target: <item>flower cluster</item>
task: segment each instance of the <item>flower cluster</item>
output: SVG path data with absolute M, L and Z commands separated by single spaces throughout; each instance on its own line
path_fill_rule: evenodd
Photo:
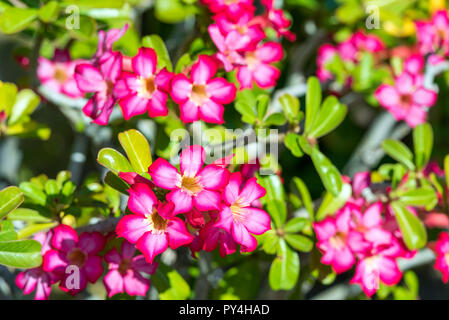
M 423 71 L 425 62 L 423 56 L 415 54 L 405 60 L 403 72 L 395 78 L 395 85 L 383 84 L 376 90 L 375 95 L 381 106 L 388 110 L 398 121 L 404 120 L 411 128 L 426 121 L 427 113 L 427 109 L 435 104 L 437 97 L 436 92 L 425 88 L 423 83 L 424 79 Z
M 265 29 L 269 27 L 274 28 L 279 36 L 283 35 L 293 41 L 295 38 L 293 34 L 287 30 L 291 23 L 284 15 L 283 10 L 275 9 L 271 0 L 263 2 L 266 8 L 266 13 L 261 16 L 256 16 L 252 1 L 240 1 L 227 5 L 221 5 L 221 1 L 204 0 L 204 2 L 214 14 L 213 18 L 215 22 L 208 27 L 209 34 L 219 52 L 215 54 L 216 59 L 220 61 L 224 68 L 228 72 L 235 70 L 237 75 L 237 79 L 240 85 L 240 89 L 252 88 L 254 81 L 260 88 L 269 88 L 275 86 L 281 72 L 271 64 L 283 60 L 283 49 L 279 43 L 270 41 L 263 43 L 262 40 L 266 38 Z
M 417 31 L 416 32 L 419 53 L 423 56 L 430 54 L 429 60 L 435 64 L 445 59 L 449 53 L 449 16 L 447 10 L 436 11 L 430 21 L 415 21 Z
M 350 283 L 360 285 L 367 296 L 372 296 L 379 288 L 381 282 L 387 285 L 395 285 L 403 278 L 397 262 L 397 258 L 411 258 L 416 253 L 407 249 L 403 241 L 402 236 L 391 208 L 380 201 L 370 204 L 362 196 L 362 192 L 370 185 L 369 173 L 358 173 L 352 182 L 353 190 L 353 195 L 342 209 L 337 212 L 334 216 L 330 216 L 321 221 L 314 224 L 314 228 L 318 239 L 317 246 L 323 254 L 321 260 L 323 264 L 331 265 L 334 271 L 338 274 L 348 271 L 356 264 L 355 274 Z
M 133 173 L 120 173 L 120 177 L 130 185 L 128 207 L 132 214 L 124 216 L 119 222 L 116 229 L 117 234 L 136 246 L 142 252 L 149 263 L 153 262 L 155 257 L 165 251 L 168 247 L 175 249 L 181 246 L 190 246 L 193 254 L 199 250 L 212 251 L 219 245 L 219 251 L 222 256 L 234 253 L 240 244 L 242 253 L 256 250 L 257 242 L 254 235 L 261 235 L 271 228 L 270 216 L 264 211 L 253 206 L 254 202 L 265 195 L 265 189 L 259 185 L 254 177 L 244 181 L 240 172 L 230 173 L 224 161 L 218 161 L 203 167 L 205 160 L 205 150 L 200 146 L 195 145 L 182 150 L 180 157 L 180 171 L 164 159 L 159 158 L 150 165 L 148 172 L 152 181 Z
M 385 46 L 380 38 L 374 35 L 366 34 L 362 31 L 358 31 L 336 46 L 329 44 L 324 44 L 318 49 L 317 62 L 317 77 L 323 82 L 334 79 L 335 76 L 328 67 L 329 63 L 333 60 L 335 56 L 338 56 L 346 66 L 346 69 L 352 69 L 354 65 L 360 62 L 363 52 L 369 52 L 378 56 L 385 50 Z M 350 82 L 350 78 L 346 81 Z
M 39 233 L 34 238 L 42 244 L 43 262 L 41 266 L 21 272 L 16 278 L 16 285 L 23 290 L 25 294 L 29 294 L 35 290 L 35 299 L 40 300 L 48 299 L 51 291 L 51 285 L 59 282 L 59 288 L 63 291 L 75 295 L 86 288 L 88 282 L 93 283 L 97 282 L 104 273 L 103 260 L 102 254 L 105 248 L 106 240 L 104 236 L 98 232 L 82 233 L 79 237 L 74 229 L 67 225 L 61 224 L 46 233 Z M 149 279 L 143 277 L 142 273 L 154 274 L 158 263 L 148 264 L 142 255 L 135 255 L 135 247 L 125 241 L 122 245 L 120 254 L 114 247 L 103 256 L 108 265 L 108 271 L 103 280 L 106 289 L 109 297 L 119 293 L 144 296 L 149 288 Z

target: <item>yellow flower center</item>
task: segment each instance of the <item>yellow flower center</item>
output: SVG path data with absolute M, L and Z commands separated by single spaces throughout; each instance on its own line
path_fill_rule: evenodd
M 67 257 L 68 259 L 71 263 L 72 264 L 80 267 L 84 265 L 84 264 L 87 259 L 87 255 L 82 251 L 78 248 L 74 248 L 68 255 Z
M 146 78 L 142 78 L 142 77 L 138 79 L 139 84 L 140 84 L 139 88 L 137 92 L 138 96 L 150 99 L 152 95 L 156 89 L 155 80 L 154 82 L 154 77 Z
M 150 227 L 153 233 L 159 234 L 161 233 L 165 233 L 167 226 L 168 222 L 169 221 L 160 216 L 156 209 L 154 209 L 152 214 L 147 218 L 150 223 Z
M 58 67 L 55 69 L 54 76 L 55 80 L 56 80 L 60 83 L 65 83 L 68 78 L 66 73 L 63 68 Z
M 183 176 L 181 182 L 181 189 L 187 192 L 192 195 L 195 195 L 202 191 L 203 189 L 202 185 L 201 185 L 196 177 Z
M 194 84 L 192 88 L 191 96 L 191 100 L 194 102 L 198 105 L 202 105 L 205 101 L 209 99 L 209 97 L 206 90 L 206 85 L 202 84 Z

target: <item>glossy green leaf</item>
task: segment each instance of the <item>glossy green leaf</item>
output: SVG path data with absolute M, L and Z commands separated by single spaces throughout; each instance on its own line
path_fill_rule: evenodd
M 15 229 L 12 222 L 8 220 L 7 220 L 0 222 L 0 242 L 4 241 L 8 241 L 17 240 L 17 234 L 15 231 Z
M 152 35 L 146 36 L 142 39 L 142 45 L 146 47 L 148 47 L 154 49 L 157 55 L 157 65 L 159 69 L 167 68 L 168 72 L 173 70 L 172 62 L 167 49 L 164 42 L 161 37 L 155 34 Z
M 0 82 L 0 111 L 5 111 L 7 116 L 11 115 L 11 111 L 16 99 L 16 97 L 18 90 L 16 85 L 12 83 L 4 83 Z
M 133 168 L 127 159 L 122 154 L 115 150 L 111 148 L 103 148 L 98 154 L 97 161 L 102 165 L 110 170 L 116 174 L 120 172 L 133 172 Z
M 27 27 L 36 19 L 38 14 L 38 10 L 29 8 L 9 7 L 8 6 L 0 16 L 0 31 L 5 34 L 12 34 L 21 31 Z
M 235 104 L 235 108 L 242 116 L 242 121 L 247 123 L 252 124 L 254 123 L 257 117 L 254 109 L 246 102 L 242 100 L 238 100 Z
M 266 94 L 260 94 L 257 98 L 257 117 L 259 120 L 263 120 L 267 112 L 270 100 L 270 96 Z
M 39 222 L 46 222 L 51 221 L 51 219 L 41 214 L 39 211 L 27 208 L 18 208 L 12 212 L 8 215 L 8 220 L 24 221 Z
M 296 234 L 285 234 L 284 238 L 290 246 L 297 250 L 301 252 L 310 252 L 313 248 L 314 244 L 312 240 L 302 235 Z
M 125 0 L 94 0 L 96 1 L 88 0 L 63 0 L 61 5 L 67 6 L 71 5 L 75 5 L 82 9 L 104 8 L 114 8 L 118 9 L 122 8 L 125 2 Z
M 278 256 L 274 260 L 271 266 L 269 273 L 269 281 L 270 285 L 273 290 L 290 290 L 295 286 L 299 276 L 300 266 L 300 262 L 298 254 L 294 251 L 288 247 L 284 240 L 281 240 L 279 244 L 279 249 Z
M 325 100 L 319 113 L 310 130 L 308 134 L 309 137 L 319 138 L 327 134 L 339 126 L 346 116 L 347 110 L 346 105 L 340 104 L 337 98 L 333 96 L 328 96 Z
M 272 219 L 276 227 L 280 228 L 285 222 L 286 220 L 287 214 L 287 210 L 285 202 L 277 200 L 273 200 L 268 203 L 266 208 Z
M 115 190 L 119 191 L 119 192 L 124 194 L 128 194 L 127 189 L 128 191 L 129 187 L 127 183 L 126 183 L 115 174 L 113 172 L 109 171 L 108 171 L 105 177 L 105 183 L 111 187 Z
M 299 117 L 300 103 L 299 99 L 288 94 L 285 94 L 279 98 L 279 100 L 283 109 L 285 115 L 290 123 L 295 123 L 299 122 Z
M 19 268 L 31 268 L 35 267 L 40 266 L 42 262 L 41 249 L 41 245 L 38 241 L 32 240 L 15 240 L 9 241 L 0 242 L 0 264 L 12 267 Z
M 39 9 L 38 13 L 39 17 L 43 22 L 48 23 L 49 23 L 57 19 L 59 12 L 59 5 L 57 1 L 50 1 L 47 3 Z
M 270 115 L 264 120 L 264 122 L 265 126 L 269 127 L 270 126 L 280 126 L 286 123 L 287 120 L 286 119 L 283 113 L 274 113 Z
M 46 205 L 47 197 L 45 193 L 39 188 L 34 184 L 30 182 L 21 182 L 19 186 L 20 189 L 26 197 L 28 202 L 29 199 L 32 203 L 39 204 L 39 205 L 44 206 Z
M 295 217 L 291 219 L 285 224 L 285 225 L 283 229 L 286 233 L 296 233 L 301 232 L 304 228 L 310 224 L 309 220 L 305 218 L 301 217 Z
M 24 200 L 24 196 L 21 190 L 15 186 L 11 186 L 0 190 L 0 219 L 1 219 L 7 215 L 19 206 Z
M 295 176 L 292 180 L 293 186 L 294 186 L 294 190 L 297 192 L 300 197 L 302 202 L 303 202 L 304 206 L 307 210 L 311 219 L 313 219 L 314 215 L 314 211 L 312 199 L 309 191 L 305 183 L 300 178 L 296 177 Z
M 149 167 L 152 162 L 152 158 L 149 144 L 147 140 L 143 134 L 136 130 L 132 129 L 118 134 L 118 137 L 121 145 L 125 151 L 130 162 L 135 172 L 141 174 L 147 172 Z
M 153 282 L 159 292 L 159 298 L 162 300 L 184 300 L 189 298 L 191 292 L 190 288 L 188 284 L 179 273 L 175 270 L 171 270 L 163 274 L 161 270 L 157 269 L 156 274 L 152 276 Z
M 327 191 L 331 192 L 335 196 L 339 195 L 341 191 L 343 183 L 341 176 L 337 168 L 331 163 L 329 159 L 316 148 L 315 147 L 312 151 L 311 157 L 314 165 Z
M 393 210 L 400 229 L 405 243 L 410 250 L 421 249 L 426 245 L 427 241 L 427 235 L 426 230 L 423 224 L 418 217 L 417 217 L 404 206 L 398 203 L 394 202 L 390 204 Z
M 308 79 L 307 86 L 306 102 L 305 113 L 305 131 L 308 132 L 311 130 L 312 126 L 315 121 L 315 119 L 318 115 L 322 99 L 322 95 L 321 88 L 319 80 L 315 77 L 311 77 Z
M 429 123 L 425 123 L 419 125 L 414 128 L 413 133 L 414 146 L 415 158 L 415 164 L 419 170 L 426 166 L 431 156 L 433 145 L 433 132 L 432 128 Z
M 438 197 L 435 191 L 432 187 L 421 187 L 421 188 L 410 190 L 400 195 L 399 202 L 404 205 L 415 206 L 420 206 L 425 207 L 429 211 L 433 209 L 437 205 L 438 201 Z
M 156 18 L 163 22 L 168 23 L 178 23 L 195 14 L 197 11 L 196 7 L 192 5 L 186 5 L 180 0 L 155 0 L 155 12 Z
M 407 146 L 401 142 L 396 140 L 392 140 L 388 139 L 383 142 L 382 147 L 387 154 L 392 158 L 397 161 L 405 165 L 408 169 L 413 170 L 416 168 L 413 162 L 413 154 Z
M 38 105 L 40 101 L 39 96 L 33 91 L 29 89 L 23 89 L 17 94 L 15 102 L 12 108 L 11 115 L 8 121 L 8 125 L 13 125 L 19 122 L 27 116 L 33 112 Z
M 268 254 L 274 254 L 277 252 L 280 239 L 279 235 L 273 230 L 269 230 L 262 236 L 263 238 L 262 245 L 262 249 Z
M 298 135 L 294 133 L 288 133 L 285 138 L 284 142 L 286 147 L 288 148 L 295 157 L 302 157 L 304 154 L 300 146 L 299 141 L 299 135 Z

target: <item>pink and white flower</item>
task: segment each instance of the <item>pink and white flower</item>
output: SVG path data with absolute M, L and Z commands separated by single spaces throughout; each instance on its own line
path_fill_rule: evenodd
M 79 90 L 74 77 L 75 67 L 79 64 L 85 62 L 82 60 L 71 60 L 70 55 L 68 51 L 56 49 L 52 61 L 44 57 L 39 57 L 38 59 L 37 76 L 41 84 L 51 89 L 56 92 L 58 92 L 73 98 L 78 98 L 84 96 L 83 92 Z
M 174 214 L 186 213 L 195 208 L 201 211 L 219 210 L 221 198 L 220 190 L 228 183 L 229 175 L 229 171 L 225 168 L 211 164 L 203 167 L 205 159 L 205 152 L 202 146 L 195 145 L 187 148 L 182 151 L 180 157 L 180 172 L 165 159 L 159 158 L 150 165 L 149 172 L 155 185 L 164 189 L 171 190 L 166 197 L 167 200 L 173 202 L 175 206 Z
M 26 296 L 36 290 L 34 300 L 48 300 L 51 290 L 51 285 L 55 283 L 60 279 L 58 275 L 52 272 L 46 272 L 42 266 L 30 269 L 20 272 L 17 276 L 15 280 L 16 285 L 21 289 Z M 52 238 L 53 233 L 52 229 L 46 233 L 39 233 L 34 236 L 34 240 L 35 240 L 41 243 L 42 247 L 41 251 L 42 255 L 46 255 L 44 254 L 51 249 L 50 243 Z
M 134 256 L 136 251 L 135 247 L 125 240 L 122 244 L 120 254 L 115 247 L 105 254 L 105 259 L 108 264 L 109 271 L 105 276 L 103 280 L 105 286 L 108 293 L 108 298 L 120 293 L 126 293 L 132 296 L 145 296 L 150 286 L 150 280 L 142 275 L 141 273 L 154 274 L 158 266 L 156 262 L 150 264 L 146 262 L 143 255 Z
M 446 284 L 449 280 L 449 233 L 445 232 L 441 232 L 438 237 L 437 241 L 435 244 L 434 249 L 436 256 L 436 260 L 434 266 L 434 268 L 442 273 L 443 281 Z
M 251 206 L 254 201 L 262 197 L 266 194 L 266 190 L 257 183 L 257 178 L 251 178 L 241 187 L 242 181 L 242 177 L 239 171 L 231 174 L 228 185 L 225 187 L 223 199 L 224 200 L 216 226 L 221 228 L 230 233 L 235 241 L 242 246 L 241 251 L 246 252 L 250 252 L 255 250 L 257 246 L 257 241 L 253 235 L 260 235 L 271 229 L 271 219 L 267 212 Z
M 58 275 L 61 279 L 60 286 L 61 290 L 68 292 L 73 295 L 84 289 L 87 285 L 87 282 L 95 283 L 99 279 L 103 272 L 102 259 L 99 254 L 103 249 L 105 245 L 105 239 L 99 232 L 87 233 L 82 233 L 79 238 L 74 229 L 69 226 L 61 224 L 54 228 L 54 233 L 51 242 L 52 249 L 48 250 L 44 256 L 43 261 L 43 269 L 47 272 L 52 272 Z M 67 268 L 72 265 L 77 268 L 76 272 Z M 73 274 L 74 278 L 69 278 Z
M 94 119 L 94 123 L 101 125 L 105 125 L 108 123 L 110 115 L 117 100 L 114 94 L 114 86 L 121 74 L 122 64 L 122 57 L 120 53 L 114 52 L 107 52 L 100 57 L 96 66 L 89 64 L 81 64 L 76 66 L 75 71 L 75 77 L 79 89 L 85 93 L 93 93 L 93 95 L 86 104 L 83 109 L 83 112 L 89 117 Z
M 208 252 L 215 250 L 218 246 L 220 256 L 224 258 L 228 255 L 235 253 L 237 249 L 237 244 L 233 237 L 231 233 L 220 227 L 215 221 L 211 221 L 202 228 L 199 233 L 200 238 L 202 241 L 202 249 Z
M 181 116 L 181 120 L 186 123 L 193 122 L 200 119 L 206 122 L 213 123 L 222 124 L 224 109 L 223 104 L 229 104 L 236 98 L 236 89 L 234 85 L 219 77 L 213 78 L 217 71 L 217 65 L 210 56 L 200 55 L 197 62 L 192 66 L 190 78 L 183 74 L 179 74 L 173 77 L 171 96 L 176 103 L 180 104 Z
M 134 116 L 148 112 L 150 117 L 164 116 L 168 114 L 168 110 L 166 106 L 168 97 L 167 93 L 170 89 L 169 87 L 172 74 L 165 69 L 158 71 L 156 70 L 157 62 L 157 57 L 155 51 L 150 48 L 140 48 L 138 53 L 131 61 L 133 73 L 123 73 L 122 77 L 116 83 L 114 89 L 115 96 L 120 99 L 119 104 L 122 110 L 125 121 Z
M 146 183 L 135 183 L 129 190 L 128 208 L 133 214 L 124 216 L 119 222 L 116 228 L 117 235 L 124 238 L 128 241 L 136 246 L 143 254 L 147 262 L 153 263 L 155 256 L 164 252 L 168 247 L 174 249 L 192 242 L 193 238 L 188 231 L 184 222 L 173 214 L 174 205 L 170 202 L 158 202 L 156 197 L 150 186 Z
M 405 71 L 395 79 L 395 85 L 383 84 L 376 90 L 375 95 L 382 107 L 388 110 L 398 121 L 403 120 L 411 127 L 413 127 L 426 121 L 427 114 L 427 109 L 435 104 L 438 95 L 433 91 L 423 87 L 423 75 L 414 75 Z
M 267 42 L 261 45 L 260 45 L 253 51 L 249 51 L 244 53 L 245 64 L 237 67 L 237 78 L 240 84 L 240 89 L 253 88 L 253 81 L 260 87 L 264 89 L 275 86 L 277 81 L 280 76 L 280 71 L 271 64 L 283 60 L 283 51 L 282 47 L 279 43 L 271 42 Z
M 441 56 L 446 56 L 449 52 L 449 18 L 447 10 L 441 10 L 436 12 L 435 12 L 431 20 L 431 21 L 416 21 L 417 33 L 417 37 L 419 49 L 421 54 L 424 55 L 431 53 L 436 53 Z

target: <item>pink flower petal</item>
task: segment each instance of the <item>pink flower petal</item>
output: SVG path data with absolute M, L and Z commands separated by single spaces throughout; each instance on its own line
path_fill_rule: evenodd
M 385 107 L 395 107 L 399 105 L 400 101 L 400 97 L 399 93 L 396 89 L 396 88 L 390 85 L 383 84 L 376 90 L 375 95 L 380 104 Z
M 137 272 L 130 272 L 125 275 L 125 276 L 123 280 L 124 284 L 124 288 L 127 293 L 132 296 L 145 296 L 149 288 L 150 284 L 150 280 L 145 278 L 140 274 Z
M 157 202 L 157 199 L 155 195 L 150 186 L 144 183 L 136 183 L 128 190 L 129 192 L 128 207 L 130 211 L 136 214 L 140 214 L 144 216 L 151 213 L 153 210 L 153 208 Z
M 251 233 L 256 235 L 260 235 L 271 229 L 271 221 L 270 217 L 268 213 L 258 208 L 248 207 L 241 209 L 244 214 L 244 219 L 243 223 L 246 229 Z
M 276 68 L 270 65 L 264 64 L 260 64 L 254 71 L 253 75 L 254 79 L 258 86 L 259 86 L 264 89 L 265 88 L 269 88 L 275 86 L 276 82 L 280 76 L 280 71 Z
M 224 123 L 223 116 L 224 111 L 224 107 L 220 104 L 217 103 L 212 100 L 208 100 L 199 108 L 200 118 L 200 119 L 204 121 L 209 123 L 222 124 Z
M 167 94 L 161 91 L 158 90 L 153 93 L 151 100 L 149 101 L 148 112 L 149 116 L 152 117 L 156 117 L 165 116 L 168 114 L 168 110 L 166 106 L 167 104 Z
M 98 256 L 88 256 L 87 260 L 83 266 L 83 268 L 86 274 L 86 276 L 89 282 L 94 283 L 100 278 L 104 270 L 102 264 L 102 258 Z
M 181 119 L 184 123 L 188 123 L 193 122 L 199 119 L 199 108 L 193 101 L 189 100 L 186 101 L 180 105 Z
M 119 101 L 119 104 L 122 110 L 123 115 L 125 120 L 129 120 L 132 117 L 143 114 L 147 111 L 149 103 L 149 100 L 138 96 L 137 94 L 133 94 L 135 95 L 130 95 L 124 98 Z
M 67 225 L 61 224 L 53 229 L 54 231 L 53 236 L 51 242 L 52 246 L 60 251 L 67 252 L 71 250 L 75 246 L 79 239 L 77 234 L 75 230 Z
M 430 90 L 423 88 L 418 88 L 412 95 L 413 102 L 418 105 L 423 106 L 429 107 L 433 106 L 436 102 L 437 98 L 437 93 L 431 90 Z
M 150 230 L 149 226 L 150 222 L 144 216 L 138 215 L 126 215 L 121 219 L 117 225 L 116 230 L 118 237 L 122 237 L 132 243 L 136 243 L 142 236 Z
M 132 60 L 132 66 L 135 73 L 142 77 L 147 78 L 154 74 L 156 70 L 157 60 L 157 56 L 153 48 L 140 47 L 138 53 Z
M 202 167 L 204 163 L 206 154 L 203 147 L 199 145 L 194 145 L 186 148 L 181 152 L 180 159 L 180 171 L 183 176 L 191 177 L 195 177 Z
M 264 196 L 265 196 L 266 192 L 265 188 L 264 188 L 257 183 L 257 178 L 254 177 L 249 179 L 243 187 L 240 193 L 241 204 L 244 206 L 250 206 L 252 202 Z
M 280 61 L 283 59 L 283 51 L 282 46 L 280 43 L 272 42 L 267 42 L 264 44 L 256 50 L 256 55 L 257 59 L 266 63 L 270 63 Z
M 174 101 L 179 104 L 184 102 L 189 98 L 192 91 L 192 84 L 190 80 L 183 74 L 179 74 L 175 76 L 174 76 L 171 83 L 172 88 L 171 93 L 171 95 Z
M 190 211 L 193 207 L 192 196 L 186 192 L 185 192 L 180 189 L 176 189 L 178 190 L 171 191 L 166 197 L 168 201 L 172 202 L 175 206 L 173 213 L 175 215 L 182 213 L 186 213 Z
M 103 280 L 103 282 L 107 291 L 108 295 L 109 299 L 110 298 L 115 295 L 121 293 L 123 293 L 124 289 L 123 282 L 123 278 L 119 271 L 115 270 L 110 270 L 105 276 Z
M 106 85 L 104 81 L 103 76 L 98 69 L 93 66 L 89 64 L 81 64 L 76 66 L 74 77 L 80 90 L 86 92 L 98 92 L 106 90 Z
M 157 160 L 153 162 L 149 168 L 149 173 L 153 180 L 154 184 L 161 188 L 172 190 L 177 188 L 177 185 L 181 177 L 179 174 L 177 169 L 173 166 L 166 160 L 162 158 L 158 158 Z
M 251 252 L 255 250 L 257 246 L 257 242 L 254 237 L 248 231 L 243 224 L 236 222 L 235 221 L 232 227 L 232 235 L 235 241 L 245 247 L 245 252 Z
M 211 99 L 217 103 L 222 104 L 228 104 L 235 100 L 236 94 L 236 88 L 234 84 L 228 82 L 223 78 L 215 78 L 208 82 L 206 89 L 207 94 L 211 97 Z
M 230 174 L 228 170 L 225 168 L 214 165 L 208 165 L 202 169 L 198 175 L 199 183 L 205 188 L 213 190 L 217 190 L 223 188 L 228 182 Z
M 185 223 L 179 218 L 175 217 L 168 223 L 167 230 L 169 245 L 171 249 L 175 249 L 181 246 L 189 244 L 193 241 L 193 236 L 189 232 L 186 227 Z
M 191 73 L 192 79 L 195 84 L 205 84 L 214 76 L 217 71 L 217 67 L 215 62 L 211 57 L 204 55 L 200 55 L 197 62 L 192 66 Z
M 193 203 L 195 208 L 201 211 L 218 210 L 220 205 L 221 197 L 220 193 L 213 191 L 208 190 L 204 190 L 200 192 L 193 198 Z
M 84 232 L 85 233 L 82 233 L 79 239 L 78 246 L 80 249 L 88 254 L 92 254 L 93 255 L 97 254 L 101 251 L 102 251 L 106 243 L 104 238 L 101 233 L 97 232 L 88 233 Z
M 166 234 L 154 234 L 147 232 L 140 238 L 136 245 L 136 246 L 144 255 L 147 262 L 152 263 L 156 255 L 163 253 L 168 247 L 168 242 Z

